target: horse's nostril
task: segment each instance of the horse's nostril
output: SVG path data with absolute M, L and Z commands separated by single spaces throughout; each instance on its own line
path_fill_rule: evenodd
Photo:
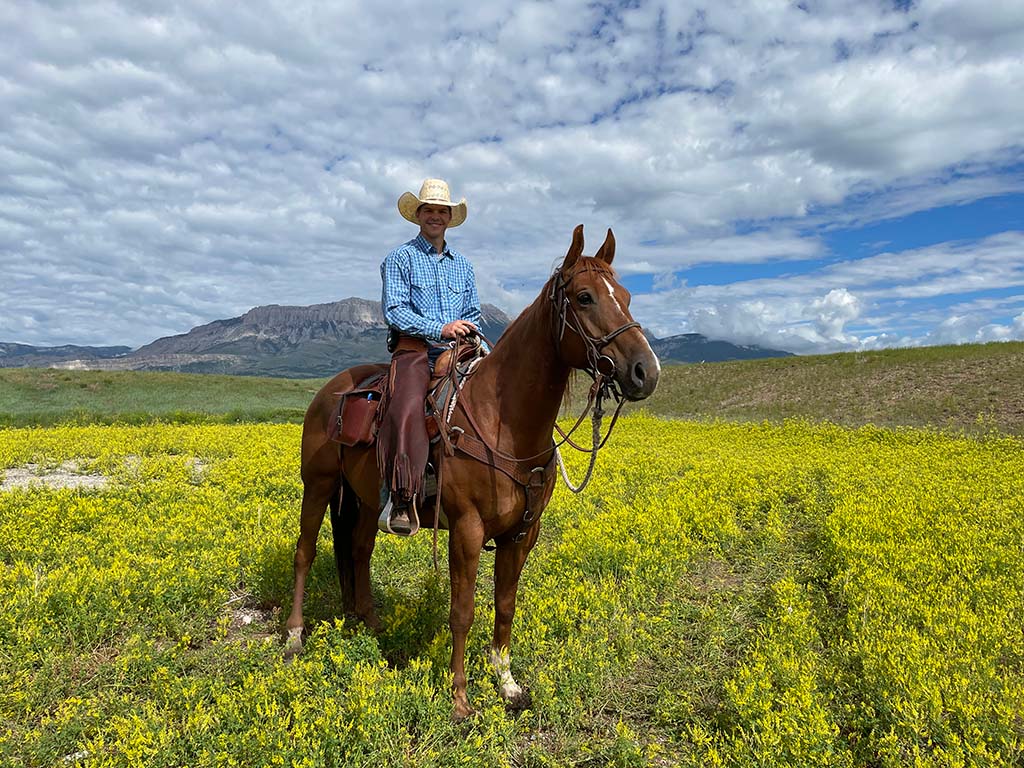
M 633 368 L 633 379 L 636 384 L 643 384 L 646 377 L 644 367 L 642 362 L 637 362 Z

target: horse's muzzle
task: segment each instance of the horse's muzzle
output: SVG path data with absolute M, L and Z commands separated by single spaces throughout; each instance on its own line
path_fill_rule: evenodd
M 630 350 L 631 354 L 619 358 L 625 362 L 617 367 L 616 381 L 621 392 L 628 400 L 637 401 L 647 398 L 655 391 L 660 373 L 660 363 L 646 339 L 642 337 L 643 345 L 636 345 Z

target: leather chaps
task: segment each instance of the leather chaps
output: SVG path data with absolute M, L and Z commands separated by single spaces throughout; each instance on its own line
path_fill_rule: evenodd
M 417 496 L 417 506 L 422 499 L 422 483 L 429 455 L 429 443 L 424 414 L 424 403 L 430 380 L 430 367 L 428 359 L 428 344 L 421 339 L 402 335 L 393 354 L 389 375 L 389 400 L 379 428 L 377 439 L 377 458 L 380 475 L 391 491 L 396 501 L 407 502 Z

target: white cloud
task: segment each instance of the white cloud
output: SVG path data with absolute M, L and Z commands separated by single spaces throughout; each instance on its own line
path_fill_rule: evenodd
M 928 344 L 951 344 L 974 343 L 1009 340 L 1015 337 L 1013 328 L 999 324 L 988 323 L 983 318 L 968 316 L 952 316 L 941 322 L 937 328 L 925 337 L 924 342 Z
M 633 312 L 660 335 L 689 332 L 803 353 L 899 346 L 1024 338 L 1022 323 L 1016 319 L 1024 305 L 1024 233 L 1010 232 L 972 243 L 944 243 L 914 251 L 884 253 L 868 258 L 823 265 L 799 275 L 743 280 L 723 285 L 693 285 L 671 286 L 634 298 Z M 1019 292 L 1002 295 L 1008 288 Z
M 428 175 L 443 175 L 470 200 L 470 219 L 451 239 L 476 262 L 483 297 L 513 311 L 525 306 L 566 247 L 573 225 L 585 221 L 591 244 L 611 225 L 619 238 L 619 272 L 656 276 L 656 292 L 635 296 L 634 308 L 663 333 L 699 328 L 808 351 L 933 338 L 958 331 L 926 325 L 924 300 L 1020 285 L 1020 233 L 872 256 L 860 261 L 827 253 L 822 232 L 1023 189 L 1024 101 L 1006 96 L 1024 91 L 1024 14 L 1018 2 L 929 2 L 902 12 L 856 2 L 697 4 L 641 2 L 619 9 L 576 0 L 546 2 L 339 4 L 252 2 L 225 11 L 205 3 L 120 3 L 109 0 L 68 5 L 36 3 L 0 7 L 0 189 L 0 341 L 138 344 L 264 303 L 307 304 L 379 292 L 378 264 L 386 251 L 413 234 L 395 212 L 395 199 Z M 679 273 L 700 264 L 774 265 L 777 276 L 718 285 L 695 285 Z M 1024 335 L 1011 316 L 978 310 L 962 333 Z

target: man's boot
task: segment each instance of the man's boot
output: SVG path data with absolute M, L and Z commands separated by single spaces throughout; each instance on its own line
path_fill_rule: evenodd
M 396 499 L 396 494 L 391 493 L 378 519 L 378 529 L 384 532 L 405 536 L 410 536 L 416 533 L 420 527 L 418 516 L 414 502 L 410 500 Z

